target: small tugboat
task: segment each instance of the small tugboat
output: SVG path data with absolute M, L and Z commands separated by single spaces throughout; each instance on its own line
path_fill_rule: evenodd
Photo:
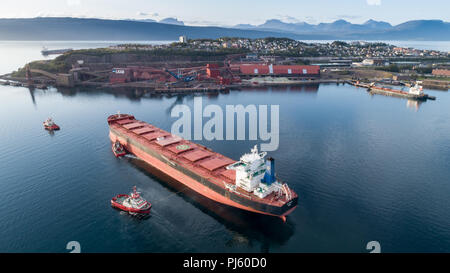
M 51 119 L 53 118 L 49 118 L 44 122 L 43 123 L 45 129 L 51 131 L 58 130 L 61 128 L 56 124 L 55 124 L 53 120 Z
M 111 204 L 112 206 L 121 210 L 126 211 L 132 213 L 149 214 L 152 205 L 140 196 L 140 195 L 136 190 L 136 186 L 133 187 L 133 192 L 129 194 L 131 195 L 124 194 L 120 194 L 113 198 L 112 197 Z
M 114 154 L 117 158 L 125 155 L 126 153 L 126 152 L 122 144 L 117 140 L 116 140 L 114 144 L 112 146 L 112 150 Z

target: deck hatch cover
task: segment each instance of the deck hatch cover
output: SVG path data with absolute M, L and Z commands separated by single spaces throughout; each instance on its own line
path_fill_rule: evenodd
M 141 135 L 151 132 L 155 131 L 156 129 L 152 127 L 146 127 L 148 126 L 141 128 L 132 130 L 132 132 L 133 132 L 137 134 Z
M 194 162 L 204 158 L 208 157 L 212 155 L 212 153 L 202 150 L 198 149 L 200 150 L 194 150 L 194 151 L 183 154 L 183 157 L 187 159 L 192 162 Z
M 193 145 L 191 145 L 188 143 L 180 142 L 182 143 L 177 143 L 176 145 L 166 148 L 170 151 L 178 155 L 184 152 L 191 151 L 193 149 Z
M 157 144 L 163 147 L 179 142 L 183 139 L 182 138 L 178 136 L 172 136 L 156 141 Z
M 159 137 L 164 137 L 170 135 L 169 133 L 165 132 L 158 131 L 156 132 L 143 134 L 142 137 L 146 138 L 146 139 L 151 141 L 158 138 Z
M 140 122 L 134 122 L 132 123 L 131 123 L 123 125 L 123 127 L 130 130 L 133 129 L 144 126 L 144 124 Z
M 121 120 L 119 120 L 115 122 L 119 124 L 122 125 L 127 124 L 135 122 L 135 120 L 125 119 Z
M 233 181 L 235 181 L 236 177 L 236 171 L 234 170 L 226 170 L 220 173 L 220 174 L 225 177 Z
M 218 157 L 220 158 L 214 158 L 203 162 L 199 165 L 210 171 L 213 171 L 221 167 L 227 166 L 228 165 L 234 163 L 234 161 L 228 158 L 222 158 Z

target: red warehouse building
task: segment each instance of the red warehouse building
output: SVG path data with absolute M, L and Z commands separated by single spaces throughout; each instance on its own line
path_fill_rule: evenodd
M 239 71 L 241 75 L 246 76 L 276 76 L 299 77 L 320 77 L 320 67 L 313 65 L 276 65 L 254 64 L 240 64 L 239 67 Z

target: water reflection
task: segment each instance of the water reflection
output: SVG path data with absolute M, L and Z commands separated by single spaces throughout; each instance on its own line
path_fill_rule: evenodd
M 31 97 L 33 105 L 36 106 L 37 106 L 36 103 L 35 96 L 34 91 L 35 93 L 35 89 L 36 88 L 32 87 L 27 88 L 29 89 L 29 93 Z
M 307 93 L 311 93 L 315 94 L 318 92 L 319 88 L 319 84 L 304 84 L 306 85 L 289 86 L 287 89 L 290 91 L 298 91 Z
M 176 105 L 183 104 L 184 98 L 184 96 L 178 95 L 177 97 L 176 95 L 176 100 L 171 104 L 169 106 L 166 111 L 166 112 L 169 116 L 172 112 L 172 110 Z
M 280 93 L 295 92 L 299 92 L 315 94 L 318 92 L 319 88 L 319 84 L 300 84 L 302 85 L 298 85 L 276 86 L 270 86 L 272 87 L 264 86 L 253 86 L 246 88 L 242 87 L 240 90 L 250 91 L 257 92 L 266 92 L 270 91 Z
M 275 92 L 279 93 L 300 92 L 304 94 L 317 94 L 319 89 L 319 84 L 301 84 L 303 85 L 279 86 L 274 86 L 270 87 L 258 86 L 247 87 L 227 89 L 222 91 L 202 92 L 179 93 L 175 92 L 158 93 L 151 89 L 145 88 L 128 88 L 124 87 L 114 88 L 106 88 L 101 86 L 95 87 L 50 87 L 48 90 L 52 92 L 56 92 L 67 97 L 74 97 L 78 94 L 98 95 L 105 94 L 111 94 L 117 98 L 125 97 L 132 101 L 139 101 L 143 98 L 159 99 L 176 97 L 176 101 L 169 107 L 168 112 L 176 105 L 182 103 L 185 97 L 202 96 L 208 97 L 210 101 L 218 100 L 221 95 L 225 95 L 231 92 L 238 92 L 242 91 L 251 92 Z M 46 93 L 47 90 L 39 89 L 30 86 L 28 89 L 33 105 L 37 106 L 36 94 Z
M 72 88 L 58 87 L 56 91 L 60 93 L 64 96 L 74 96 L 79 93 L 100 94 L 112 94 L 116 97 L 125 97 L 131 100 L 139 100 L 142 98 L 167 98 L 176 97 L 176 101 L 170 106 L 171 108 L 183 101 L 183 98 L 191 96 L 195 96 L 199 95 L 206 96 L 211 100 L 218 99 L 221 94 L 228 94 L 232 91 L 242 91 L 242 90 L 254 92 L 275 92 L 279 93 L 290 92 L 302 92 L 306 94 L 317 94 L 319 88 L 319 84 L 305 84 L 303 85 L 296 85 L 280 87 L 272 87 L 254 86 L 247 88 L 229 89 L 221 91 L 214 91 L 205 93 L 203 92 L 181 93 L 174 92 L 166 93 L 158 93 L 151 89 L 143 88 L 130 88 L 122 87 L 118 88 L 88 87 L 76 87 Z
M 406 103 L 407 108 L 410 108 L 415 110 L 416 113 L 419 110 L 420 106 L 423 102 L 423 101 L 414 100 L 410 100 L 408 99 Z
M 175 97 L 179 100 L 180 98 L 188 96 L 201 95 L 207 96 L 210 98 L 215 98 L 222 94 L 228 94 L 230 90 L 224 91 L 218 91 L 206 93 L 202 92 L 182 93 L 173 92 L 161 93 L 155 92 L 154 90 L 145 88 L 131 88 L 121 87 L 117 88 L 89 87 L 75 87 L 71 88 L 59 87 L 56 90 L 64 96 L 74 96 L 78 94 L 113 94 L 116 98 L 125 97 L 133 101 L 139 101 L 143 98 L 147 98 L 158 99 Z
M 230 247 L 239 246 L 252 246 L 253 241 L 257 241 L 261 243 L 261 252 L 268 252 L 271 246 L 276 245 L 283 245 L 294 235 L 295 225 L 288 215 L 286 224 L 280 218 L 257 214 L 221 204 L 211 200 L 199 194 L 168 176 L 142 160 L 130 157 L 126 160 L 146 175 L 155 179 L 163 186 L 175 194 L 177 194 L 203 212 L 209 215 L 222 224 L 231 232 L 232 238 L 225 244 Z

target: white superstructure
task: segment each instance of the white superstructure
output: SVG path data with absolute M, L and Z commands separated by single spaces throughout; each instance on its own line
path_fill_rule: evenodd
M 415 85 L 410 87 L 409 92 L 410 94 L 415 95 L 422 95 L 423 93 L 423 87 L 421 86 L 422 82 L 423 81 L 416 81 Z
M 140 209 L 144 209 L 147 205 L 147 201 L 142 198 L 139 193 L 139 192 L 136 191 L 136 186 L 133 187 L 133 192 L 131 193 L 130 194 L 128 198 L 124 200 L 123 205 L 130 208 Z
M 54 122 L 52 119 L 52 118 L 49 117 L 44 123 L 45 126 L 49 126 L 50 127 L 56 124 Z
M 280 184 L 275 177 L 274 162 L 272 158 L 265 160 L 266 152 L 259 152 L 257 146 L 255 145 L 251 152 L 243 155 L 239 161 L 227 167 L 227 169 L 231 169 L 236 171 L 236 186 L 241 188 L 248 192 L 252 192 L 257 196 L 261 198 L 265 197 L 273 192 L 279 193 L 280 195 L 284 192 L 287 198 L 290 194 L 290 191 L 286 184 Z

